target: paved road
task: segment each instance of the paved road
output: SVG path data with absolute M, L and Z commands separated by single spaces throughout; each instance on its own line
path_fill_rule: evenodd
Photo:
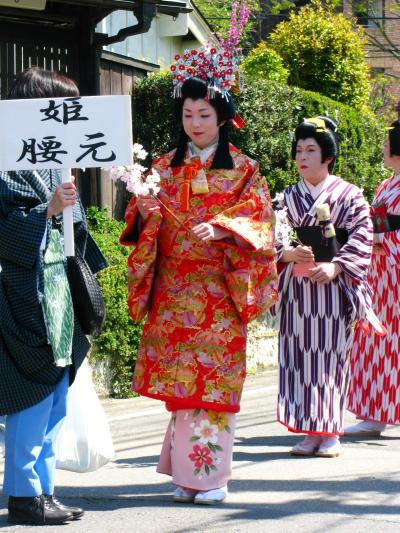
M 379 439 L 358 439 L 344 440 L 343 453 L 338 459 L 298 458 L 289 456 L 287 451 L 300 439 L 275 422 L 276 372 L 268 372 L 258 376 L 248 378 L 237 429 L 234 456 L 234 476 L 230 486 L 229 500 L 223 506 L 207 507 L 173 503 L 170 496 L 172 488 L 168 477 L 156 474 L 155 467 L 168 417 L 160 403 L 143 398 L 128 400 L 112 400 L 104 403 L 110 419 L 117 452 L 116 460 L 94 473 L 76 474 L 63 471 L 57 471 L 57 495 L 67 503 L 82 505 L 87 510 L 83 519 L 64 526 L 42 527 L 39 531 L 56 531 L 88 533 L 173 533 L 203 532 L 246 533 L 315 533 L 320 532 L 383 533 L 400 532 L 400 428 L 389 431 Z M 5 497 L 0 497 L 0 532 L 38 532 L 38 528 L 6 525 Z

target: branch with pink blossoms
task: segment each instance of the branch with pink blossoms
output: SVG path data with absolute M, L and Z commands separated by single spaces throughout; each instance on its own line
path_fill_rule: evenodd
M 230 28 L 227 33 L 225 39 L 219 38 L 220 44 L 224 49 L 233 53 L 237 51 L 240 40 L 245 26 L 250 18 L 254 4 L 254 0 L 235 0 L 232 4 L 232 8 L 230 24 Z
M 144 160 L 148 154 L 139 143 L 133 144 L 133 164 L 128 166 L 117 166 L 106 169 L 109 173 L 109 177 L 114 181 L 123 181 L 126 185 L 126 189 L 136 197 L 149 195 L 153 197 L 180 226 L 187 231 L 189 230 L 176 215 L 159 199 L 157 195 L 160 189 L 158 185 L 160 181 L 160 174 L 153 168 L 146 176 L 145 173 L 147 169 L 138 162 Z

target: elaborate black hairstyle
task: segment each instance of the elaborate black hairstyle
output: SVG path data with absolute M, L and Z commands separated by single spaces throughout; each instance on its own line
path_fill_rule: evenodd
M 18 74 L 8 94 L 8 99 L 50 98 L 63 97 L 72 97 L 79 96 L 79 90 L 74 81 L 60 73 L 47 70 L 37 67 L 32 67 Z
M 306 119 L 295 129 L 294 138 L 292 142 L 292 158 L 296 159 L 296 150 L 298 141 L 309 138 L 313 138 L 317 142 L 321 149 L 322 157 L 322 163 L 332 156 L 333 160 L 328 167 L 329 172 L 333 171 L 335 160 L 337 158 L 339 150 L 339 136 L 337 132 L 337 124 L 335 120 L 325 116 L 320 116 L 309 119 Z
M 228 94 L 228 99 L 217 93 L 212 98 L 208 98 L 207 93 L 207 83 L 199 78 L 193 77 L 185 81 L 182 87 L 182 98 L 176 99 L 176 106 L 175 111 L 177 121 L 182 122 L 182 115 L 183 105 L 186 98 L 190 98 L 194 100 L 205 99 L 213 106 L 217 114 L 218 124 L 224 123 L 219 130 L 219 140 L 211 168 L 216 169 L 233 169 L 234 165 L 229 150 L 228 122 L 235 117 L 236 113 L 235 107 L 232 98 Z M 189 139 L 182 126 L 176 152 L 171 162 L 171 167 L 176 167 L 181 165 L 185 156 Z
M 388 133 L 389 138 L 390 154 L 392 156 L 400 156 L 400 120 L 397 120 L 392 123 Z

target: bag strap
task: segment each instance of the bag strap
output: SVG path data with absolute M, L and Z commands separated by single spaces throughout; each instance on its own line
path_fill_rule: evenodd
M 35 169 L 32 174 L 34 174 L 36 179 L 39 181 L 43 188 L 46 193 L 46 200 L 49 200 L 52 194 L 51 190 L 49 188 L 43 179 L 40 175 Z M 85 240 L 83 248 L 83 252 L 81 255 L 84 260 L 85 258 L 86 253 L 88 238 L 88 230 L 87 232 L 86 230 Z M 87 230 L 87 226 L 85 220 L 85 214 L 83 208 L 84 207 L 80 205 L 80 207 L 83 219 L 86 229 Z M 56 216 L 53 216 L 52 219 L 55 223 L 56 227 L 59 226 L 60 222 L 58 221 Z M 52 172 L 52 170 L 50 170 L 50 175 Z

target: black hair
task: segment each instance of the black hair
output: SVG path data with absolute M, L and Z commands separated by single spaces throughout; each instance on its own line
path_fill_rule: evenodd
M 320 132 L 320 128 L 316 124 L 306 119 L 299 125 L 297 127 L 294 134 L 294 138 L 292 142 L 292 159 L 296 159 L 296 154 L 297 144 L 299 140 L 304 140 L 308 138 L 313 138 L 321 148 L 322 160 L 322 164 L 329 158 L 333 158 L 328 167 L 330 174 L 333 170 L 335 162 L 338 155 L 340 137 L 336 130 L 337 128 L 337 124 L 335 120 L 325 116 L 320 116 L 315 117 L 324 121 L 326 130 Z
M 17 76 L 8 94 L 8 99 L 50 98 L 63 97 L 72 97 L 79 96 L 79 90 L 74 81 L 60 73 L 47 70 L 37 67 L 32 67 L 17 75 Z
M 186 98 L 190 98 L 194 100 L 205 99 L 216 109 L 218 124 L 224 122 L 219 128 L 219 136 L 218 145 L 216 150 L 211 168 L 216 169 L 233 169 L 234 165 L 229 149 L 229 128 L 228 121 L 234 118 L 236 114 L 234 103 L 230 95 L 226 98 L 217 92 L 213 97 L 208 98 L 208 87 L 206 82 L 199 78 L 193 77 L 185 81 L 182 87 L 182 97 L 176 100 L 176 105 L 175 110 L 176 118 L 182 125 L 182 119 L 183 105 Z M 171 167 L 176 167 L 181 165 L 185 156 L 189 139 L 182 126 L 176 151 L 171 162 Z
M 390 153 L 391 157 L 394 156 L 400 156 L 400 120 L 396 120 L 391 124 L 391 128 L 389 130 L 389 139 Z

